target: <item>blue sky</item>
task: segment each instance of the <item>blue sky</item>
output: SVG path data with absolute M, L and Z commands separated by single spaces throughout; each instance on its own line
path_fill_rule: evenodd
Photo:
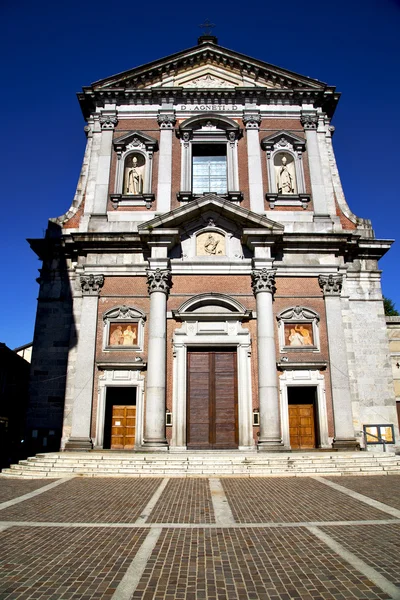
M 75 94 L 84 86 L 97 80 L 195 45 L 200 31 L 198 25 L 208 18 L 217 25 L 214 32 L 223 46 L 336 86 L 342 94 L 333 122 L 335 126 L 334 145 L 347 200 L 352 210 L 359 216 L 371 219 L 377 236 L 386 239 L 400 238 L 399 223 L 400 122 L 399 117 L 400 0 L 339 0 L 334 3 L 312 0 L 307 3 L 290 0 L 278 3 L 255 0 L 251 3 L 236 2 L 138 2 L 70 1 L 62 3 L 39 0 L 35 2 L 3 0 L 0 10 L 0 46 L 3 59 L 1 105 L 2 139 L 0 149 L 2 189 L 2 224 L 0 240 L 0 271 L 2 283 L 0 298 L 0 340 L 12 348 L 32 341 L 38 286 L 35 280 L 41 265 L 25 240 L 44 236 L 48 218 L 63 214 L 70 206 L 78 178 L 85 145 L 84 123 Z M 384 294 L 392 299 L 400 311 L 400 287 L 399 280 L 400 240 L 381 261 Z

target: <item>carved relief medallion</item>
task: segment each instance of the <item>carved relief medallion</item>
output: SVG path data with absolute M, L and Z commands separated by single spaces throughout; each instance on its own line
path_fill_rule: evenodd
M 225 237 L 219 232 L 210 231 L 202 233 L 197 236 L 196 245 L 196 256 L 222 256 L 226 254 L 225 243 Z

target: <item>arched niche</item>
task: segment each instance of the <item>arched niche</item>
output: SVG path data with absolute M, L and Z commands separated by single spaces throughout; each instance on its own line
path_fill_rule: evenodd
M 116 172 L 114 194 L 111 195 L 111 200 L 115 209 L 119 206 L 138 206 L 145 205 L 149 209 L 154 199 L 154 194 L 152 188 L 153 154 L 158 150 L 158 144 L 157 140 L 139 131 L 132 131 L 112 141 L 118 159 L 116 168 Z
M 310 197 L 306 192 L 303 163 L 303 156 L 306 146 L 306 140 L 286 131 L 282 131 L 266 137 L 261 140 L 261 145 L 266 153 L 267 168 L 269 187 L 269 192 L 266 196 L 271 208 L 281 205 L 300 206 L 306 208 L 309 201 Z

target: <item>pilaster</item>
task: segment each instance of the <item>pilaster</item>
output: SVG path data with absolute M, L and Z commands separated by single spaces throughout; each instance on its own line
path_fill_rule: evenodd
M 354 434 L 354 430 L 346 348 L 340 298 L 344 277 L 340 274 L 331 274 L 329 275 L 320 275 L 318 281 L 324 295 L 329 349 L 333 407 L 335 432 L 333 446 L 334 448 L 346 450 L 356 450 L 359 446 Z
M 101 113 L 99 120 L 101 131 L 100 146 L 99 144 L 97 170 L 94 199 L 93 214 L 98 215 L 105 215 L 107 211 L 107 203 L 110 173 L 113 134 L 115 126 L 118 122 L 117 114 L 115 110 L 106 110 Z
M 92 449 L 91 432 L 91 421 L 93 390 L 94 364 L 95 356 L 97 315 L 99 292 L 104 283 L 104 275 L 80 275 L 80 284 L 82 292 L 82 309 L 80 325 L 78 336 L 78 344 L 72 412 L 72 420 L 71 433 L 68 441 L 65 446 L 65 450 L 88 450 Z
M 261 158 L 259 135 L 259 128 L 261 121 L 261 116 L 258 111 L 251 110 L 243 112 L 243 122 L 246 128 L 248 164 L 249 182 L 250 205 L 250 209 L 257 213 L 264 213 L 264 202 L 262 177 Z
M 320 154 L 319 150 L 317 134 L 318 120 L 318 114 L 314 111 L 302 111 L 301 116 L 301 122 L 304 128 L 307 144 L 307 150 L 310 173 L 312 195 L 314 210 L 314 217 L 318 220 L 329 220 L 329 214 L 325 191 Z
M 160 128 L 159 159 L 157 195 L 157 211 L 162 213 L 170 211 L 171 207 L 172 170 L 172 139 L 174 127 L 176 120 L 174 111 L 168 110 L 160 110 L 157 117 Z

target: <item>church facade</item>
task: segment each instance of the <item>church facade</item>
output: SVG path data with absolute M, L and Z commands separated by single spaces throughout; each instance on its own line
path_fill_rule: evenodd
M 340 95 L 331 86 L 223 48 L 213 36 L 204 35 L 193 48 L 92 84 L 78 95 L 86 123 L 87 144 L 77 190 L 70 208 L 63 216 L 50 220 L 45 239 L 29 241 L 43 263 L 33 353 L 28 436 L 41 439 L 43 449 L 85 450 L 94 449 L 144 450 L 229 449 L 269 451 L 317 448 L 356 449 L 365 444 L 364 426 L 381 426 L 382 435 L 397 441 L 398 427 L 378 264 L 391 242 L 376 239 L 369 221 L 353 215 L 344 196 L 333 150 L 331 121 Z

